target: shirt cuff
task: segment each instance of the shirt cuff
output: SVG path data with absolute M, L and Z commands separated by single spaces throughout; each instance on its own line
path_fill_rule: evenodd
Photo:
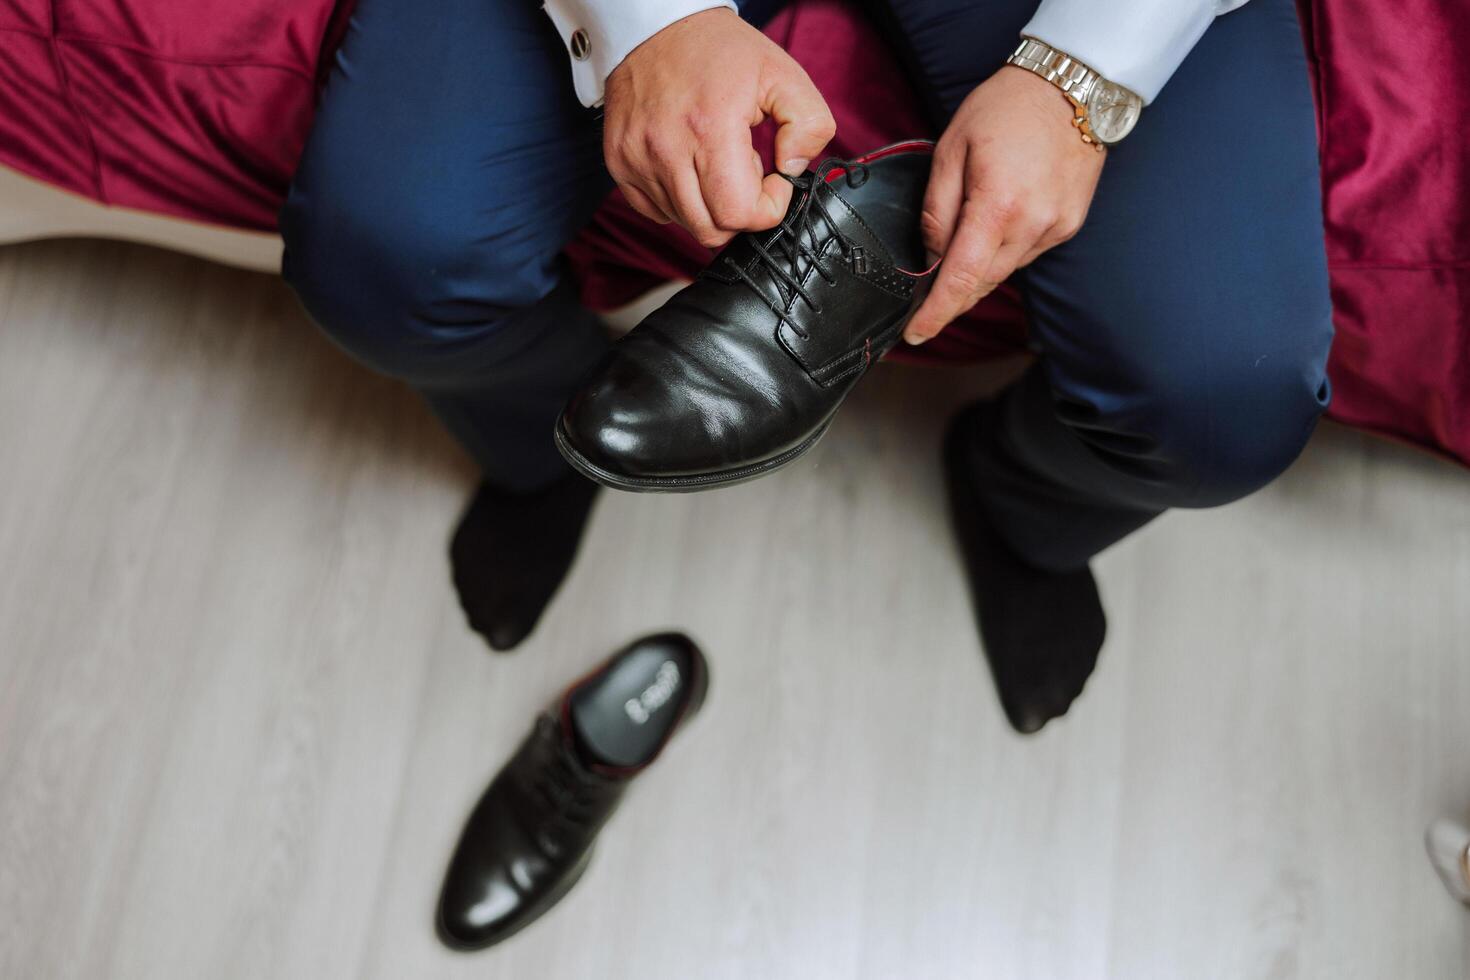
M 1135 0 L 1103 6 L 1092 0 L 1044 0 L 1022 31 L 1077 59 L 1109 80 L 1136 92 L 1146 103 L 1151 102 L 1213 21 L 1218 8 L 1215 0 Z
M 545 0 L 543 8 L 553 22 L 569 53 L 577 97 L 586 107 L 602 105 L 606 79 L 632 50 L 667 26 L 694 13 L 723 7 L 737 11 L 733 0 Z

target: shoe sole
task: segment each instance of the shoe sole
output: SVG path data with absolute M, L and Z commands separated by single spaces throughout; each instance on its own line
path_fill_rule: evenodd
M 816 431 L 797 446 L 767 460 L 725 471 L 669 477 L 631 477 L 613 473 L 593 463 L 572 446 L 559 418 L 554 431 L 555 445 L 566 461 L 578 472 L 597 483 L 610 488 L 630 492 L 659 493 L 683 493 L 728 487 L 753 480 L 786 466 L 810 450 L 828 430 L 833 420 L 830 416 Z

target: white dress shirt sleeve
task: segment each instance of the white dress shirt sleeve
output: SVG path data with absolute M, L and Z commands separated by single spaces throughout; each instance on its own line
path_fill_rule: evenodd
M 1131 90 L 1150 103 L 1217 16 L 1242 6 L 1247 0 L 1115 0 L 1106 3 L 1095 0 L 1042 0 L 1040 7 L 1022 31 L 1076 58 L 1108 79 Z
M 659 31 L 682 18 L 705 10 L 723 7 L 736 10 L 733 0 L 545 0 L 544 9 L 553 22 L 569 53 L 577 96 L 584 105 L 592 107 L 602 104 L 606 79 L 632 50 Z

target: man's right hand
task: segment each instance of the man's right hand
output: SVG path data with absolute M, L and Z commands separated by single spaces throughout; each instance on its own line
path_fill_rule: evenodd
M 794 176 L 804 172 L 835 134 L 835 122 L 825 102 L 803 69 L 782 49 L 726 8 L 704 11 L 679 20 L 636 47 L 608 77 L 605 92 L 604 154 L 608 169 L 632 207 L 661 224 L 676 220 L 708 248 L 719 248 L 738 232 L 769 229 L 781 221 L 789 204 L 793 187 L 777 174 L 766 175 L 752 143 L 751 128 L 770 116 L 777 122 L 776 159 L 780 171 Z

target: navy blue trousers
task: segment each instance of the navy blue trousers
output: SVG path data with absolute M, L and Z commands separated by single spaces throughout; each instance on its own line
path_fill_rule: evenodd
M 1245 496 L 1277 476 L 1299 453 L 1330 395 L 1324 369 L 1332 335 L 1313 114 L 1302 41 L 1292 0 L 1258 0 L 1217 20 L 1125 142 L 1111 150 L 1088 218 L 1080 233 L 1018 274 L 1039 360 L 1003 400 L 1002 452 L 984 505 L 1021 555 L 1044 567 L 1072 568 L 1168 508 L 1214 506 Z M 488 480 L 510 489 L 533 489 L 567 472 L 551 444 L 552 424 L 566 396 L 606 347 L 598 322 L 577 304 L 558 254 L 611 187 L 600 158 L 600 125 L 574 98 L 565 51 L 538 6 L 525 0 L 439 0 L 431 13 L 408 0 L 360 0 L 282 217 L 286 276 L 320 326 L 358 359 L 417 388 L 481 465 Z M 1036 0 L 872 0 L 941 126 L 968 92 L 1002 65 Z

